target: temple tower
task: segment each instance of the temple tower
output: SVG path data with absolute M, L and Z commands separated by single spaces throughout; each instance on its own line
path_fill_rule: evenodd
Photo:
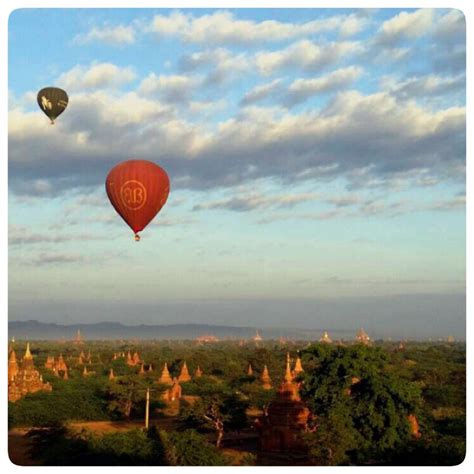
M 195 377 L 197 378 L 201 377 L 203 373 L 199 366 L 197 366 L 197 368 L 195 372 Z
M 78 329 L 73 343 L 76 345 L 80 345 L 84 344 L 84 342 L 81 333 L 80 329 Z
M 261 377 L 262 387 L 267 390 L 271 389 L 272 387 L 271 383 L 271 379 L 269 375 L 268 369 L 266 365 L 264 365 L 264 369 L 261 375 Z
M 113 368 L 111 368 L 109 373 L 108 378 L 109 380 L 113 380 L 115 379 L 115 375 L 114 374 Z
M 250 376 L 248 377 L 253 376 L 253 371 L 251 363 L 249 363 L 247 373 L 247 375 Z
M 369 345 L 371 341 L 371 340 L 367 333 L 361 328 L 358 332 L 355 338 L 355 340 L 358 344 L 359 343 L 366 345 Z
M 61 353 L 60 354 L 58 360 L 55 364 L 56 370 L 59 371 L 67 371 L 67 366 Z
M 15 377 L 18 374 L 19 368 L 17 361 L 16 354 L 13 348 L 10 352 L 9 356 L 8 365 L 8 382 L 10 383 Z
M 184 362 L 179 375 L 178 380 L 180 382 L 187 382 L 191 380 L 191 376 L 190 375 L 187 367 L 186 362 Z
M 323 335 L 319 340 L 319 342 L 323 343 L 327 343 L 329 344 L 333 342 L 329 335 L 327 331 L 326 332 L 325 330 Z
M 44 367 L 48 369 L 53 369 L 53 368 L 55 365 L 55 360 L 54 356 L 47 356 L 47 361 L 46 359 L 45 365 Z
M 140 357 L 138 352 L 136 351 L 133 355 L 132 359 L 133 365 L 137 365 L 141 363 L 142 363 L 142 361 Z
M 270 403 L 266 415 L 259 421 L 260 439 L 261 449 L 265 451 L 282 452 L 296 452 L 302 450 L 303 443 L 300 436 L 306 429 L 309 416 L 309 410 L 302 402 L 298 392 L 298 384 L 294 383 L 288 359 L 284 379 L 277 392 L 277 398 Z
M 162 372 L 162 373 L 158 381 L 158 383 L 167 384 L 165 385 L 170 385 L 174 382 L 173 381 L 170 375 L 167 365 L 166 361 L 165 363 Z
M 294 377 L 295 377 L 301 373 L 304 372 L 304 369 L 303 369 L 300 356 L 298 354 L 293 371 L 293 373 Z

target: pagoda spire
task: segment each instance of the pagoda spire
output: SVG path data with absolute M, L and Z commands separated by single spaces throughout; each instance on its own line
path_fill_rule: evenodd
M 284 379 L 287 382 L 292 382 L 293 378 L 291 371 L 290 365 L 290 361 L 289 352 L 287 355 L 287 361 L 285 374 Z
M 108 380 L 114 380 L 115 378 L 115 377 L 114 373 L 113 368 L 111 368 L 109 374 L 108 378 L 110 379 Z
M 253 376 L 253 371 L 251 363 L 249 363 L 247 373 L 248 376 Z
M 159 383 L 168 384 L 172 384 L 172 379 L 169 372 L 166 361 L 165 363 L 162 372 L 162 373 L 158 381 Z
M 8 365 L 8 381 L 12 381 L 17 374 L 19 370 L 19 366 L 18 365 L 15 351 L 12 349 L 9 356 Z
M 24 357 L 22 358 L 25 359 L 32 359 L 32 353 L 31 355 L 29 343 L 28 341 Z
M 271 387 L 271 379 L 269 375 L 268 369 L 266 365 L 264 365 L 264 369 L 261 376 L 262 387 L 265 389 L 270 389 Z
M 191 380 L 191 376 L 190 376 L 185 360 L 184 362 L 179 375 L 178 380 L 180 382 L 186 382 Z
M 295 364 L 294 369 L 293 371 L 295 375 L 297 375 L 302 372 L 304 372 L 304 368 L 303 370 L 301 359 L 299 355 L 298 354 Z

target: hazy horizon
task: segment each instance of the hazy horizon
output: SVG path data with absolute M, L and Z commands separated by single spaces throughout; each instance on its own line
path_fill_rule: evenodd
M 10 321 L 37 320 L 41 322 L 71 325 L 104 322 L 116 322 L 128 325 L 147 325 L 192 324 L 224 325 L 237 327 L 274 328 L 305 328 L 313 330 L 323 330 L 354 331 L 362 327 L 376 337 L 408 338 L 436 338 L 450 336 L 465 339 L 466 294 L 453 294 L 448 295 L 403 295 L 373 298 L 343 298 L 336 300 L 299 299 L 283 300 L 195 301 L 144 302 L 140 303 L 75 301 L 72 305 L 68 302 L 36 302 L 32 304 L 10 304 Z M 415 310 L 417 317 L 413 318 Z

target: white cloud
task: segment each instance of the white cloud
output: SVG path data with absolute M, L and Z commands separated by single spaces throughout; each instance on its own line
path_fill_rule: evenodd
M 254 44 L 279 41 L 285 41 L 326 32 L 338 32 L 343 36 L 351 36 L 363 30 L 368 24 L 368 18 L 355 14 L 330 16 L 325 18 L 302 23 L 293 23 L 270 20 L 258 22 L 257 21 L 236 19 L 231 12 L 223 11 L 218 11 L 211 14 L 194 17 L 192 15 L 179 12 L 173 12 L 169 15 L 155 15 L 148 29 L 152 33 L 164 36 L 177 36 L 184 41 L 194 43 L 218 45 Z
M 193 90 L 200 82 L 197 78 L 181 75 L 161 75 L 157 76 L 153 72 L 143 79 L 138 88 L 139 92 L 146 95 L 158 95 L 168 102 L 182 102 L 187 100 L 191 97 Z
M 460 40 L 464 41 L 466 28 L 466 20 L 462 11 L 453 9 L 437 20 L 435 27 L 435 36 L 440 39 L 447 41 L 454 40 Z
M 271 82 L 257 86 L 245 94 L 241 102 L 244 105 L 252 104 L 253 103 L 258 102 L 272 96 L 277 92 L 281 92 L 282 84 L 282 79 L 276 79 Z
M 314 95 L 320 93 L 335 91 L 350 84 L 361 76 L 363 69 L 357 66 L 350 66 L 350 67 L 338 69 L 324 76 L 313 79 L 298 79 L 292 82 L 289 87 L 284 101 L 292 105 L 296 103 L 301 102 Z
M 424 35 L 433 27 L 434 10 L 430 9 L 420 9 L 413 12 L 402 12 L 386 21 L 379 28 L 377 40 L 379 43 L 388 44 L 403 39 L 414 39 Z
M 86 33 L 80 34 L 74 38 L 73 42 L 80 45 L 97 42 L 101 42 L 112 45 L 116 45 L 133 44 L 135 41 L 135 30 L 132 25 L 124 26 L 126 25 L 109 26 L 108 25 L 101 27 L 94 27 Z
M 318 195 L 313 193 L 288 194 L 284 195 L 265 195 L 255 192 L 251 192 L 247 195 L 242 196 L 240 191 L 238 195 L 225 199 L 213 201 L 209 201 L 203 204 L 198 204 L 193 207 L 193 211 L 197 211 L 213 209 L 223 209 L 235 211 L 246 211 L 265 208 L 290 208 L 300 203 L 304 202 L 313 201 L 318 198 Z
M 397 81 L 395 77 L 384 77 L 380 86 L 395 96 L 404 99 L 414 99 L 422 97 L 430 97 L 446 95 L 458 91 L 464 91 L 466 78 L 464 74 L 453 76 L 441 76 L 433 74 L 417 77 L 411 77 L 401 81 Z
M 316 71 L 336 62 L 346 55 L 360 50 L 360 44 L 356 42 L 336 42 L 320 45 L 307 40 L 303 40 L 292 44 L 284 49 L 276 51 L 266 51 L 258 52 L 255 57 L 255 63 L 260 73 L 264 75 L 269 75 L 286 68 L 297 67 L 309 71 Z
M 111 63 L 98 63 L 87 66 L 77 65 L 70 70 L 60 75 L 56 82 L 62 87 L 69 91 L 77 91 L 87 89 L 96 89 L 120 86 L 133 80 L 137 77 L 132 67 L 121 68 Z
M 286 182 L 340 178 L 345 178 L 356 187 L 367 188 L 383 185 L 394 179 L 411 180 L 414 185 L 423 185 L 420 179 L 440 180 L 449 179 L 462 180 L 465 172 L 465 107 L 453 107 L 434 111 L 410 101 L 400 101 L 388 93 L 364 94 L 351 91 L 337 94 L 324 109 L 293 113 L 281 107 L 246 107 L 233 116 L 212 124 L 198 120 L 194 123 L 189 115 L 184 119 L 156 100 L 148 100 L 133 93 L 126 94 L 99 92 L 74 95 L 74 110 L 64 114 L 54 128 L 42 120 L 40 113 L 28 113 L 18 108 L 11 111 L 9 133 L 10 185 L 16 193 L 31 194 L 33 183 L 55 183 L 51 193 L 78 186 L 95 186 L 102 182 L 107 171 L 118 161 L 135 156 L 160 162 L 169 172 L 175 188 L 207 189 L 217 187 L 231 187 L 243 182 L 264 178 L 274 178 Z

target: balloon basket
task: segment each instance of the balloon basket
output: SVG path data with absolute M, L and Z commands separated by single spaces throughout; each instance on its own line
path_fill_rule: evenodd
M 140 237 L 138 234 L 135 234 L 134 238 L 136 242 L 139 242 L 141 238 Z

